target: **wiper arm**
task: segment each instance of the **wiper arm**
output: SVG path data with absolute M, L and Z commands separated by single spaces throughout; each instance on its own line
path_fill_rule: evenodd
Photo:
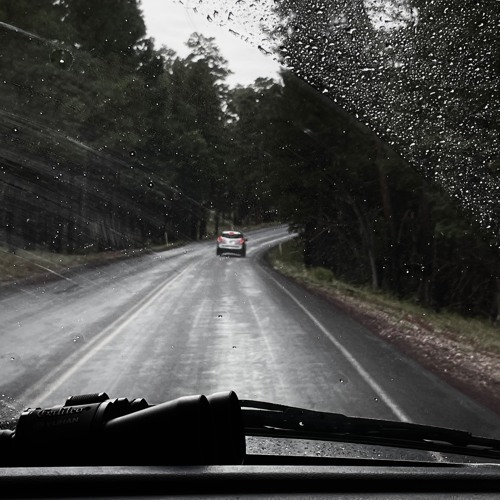
M 0 430 L 0 466 L 51 465 L 105 465 L 242 464 L 256 457 L 246 455 L 245 436 L 255 436 L 322 440 L 396 447 L 404 449 L 416 449 L 490 458 L 500 460 L 500 440 L 476 437 L 467 432 L 407 423 L 349 417 L 341 414 L 320 412 L 256 401 L 240 401 L 234 392 L 199 395 L 181 398 L 156 405 L 150 405 L 143 399 L 129 400 L 125 398 L 111 399 L 104 393 L 70 397 L 64 405 L 50 408 L 29 408 L 22 413 L 14 430 Z
M 375 445 L 431 451 L 489 458 L 500 460 L 500 440 L 477 437 L 468 432 L 432 426 L 411 423 L 352 417 L 341 414 L 315 411 L 258 401 L 242 400 L 241 404 L 244 429 L 246 436 L 304 439 Z

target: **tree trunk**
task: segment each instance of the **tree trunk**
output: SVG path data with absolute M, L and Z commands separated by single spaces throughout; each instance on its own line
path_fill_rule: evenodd
M 375 291 L 379 289 L 379 281 L 374 248 L 375 248 L 373 234 L 369 227 L 365 217 L 353 199 L 350 199 L 350 204 L 357 217 L 361 235 L 364 242 L 367 253 L 371 276 L 372 287 Z
M 495 325 L 500 325 L 500 264 L 499 253 L 497 250 L 496 269 L 496 277 L 495 284 L 496 282 L 494 302 L 496 309 Z
M 376 161 L 379 177 L 379 185 L 383 211 L 389 236 L 389 250 L 390 260 L 389 264 L 390 274 L 390 287 L 399 297 L 401 294 L 400 266 L 399 243 L 397 240 L 397 234 L 392 206 L 390 196 L 390 190 L 386 174 L 383 167 L 377 146 L 376 151 L 377 156 Z

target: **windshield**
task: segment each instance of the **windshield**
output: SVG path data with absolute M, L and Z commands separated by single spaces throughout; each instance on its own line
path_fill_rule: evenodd
M 43 1 L 0 0 L 0 421 L 9 422 L 27 407 L 61 405 L 69 395 L 104 392 L 112 397 L 145 398 L 151 403 L 233 389 L 241 399 L 262 400 L 323 411 L 454 428 L 500 439 L 500 380 L 499 139 L 500 5 L 498 1 L 448 3 L 413 0 L 313 0 L 247 3 L 238 1 L 79 0 Z M 324 453 L 324 447 L 304 447 L 304 453 Z M 359 454 L 381 456 L 372 446 Z M 219 248 L 220 236 L 232 240 Z

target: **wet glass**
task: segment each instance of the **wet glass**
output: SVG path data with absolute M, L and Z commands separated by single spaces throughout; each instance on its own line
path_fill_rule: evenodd
M 498 250 L 499 84 L 499 3 L 448 5 L 410 0 L 260 2 L 256 5 L 211 0 L 168 4 L 146 0 L 98 3 L 74 2 L 3 2 L 0 6 L 0 135 L 0 418 L 8 422 L 27 406 L 62 404 L 70 394 L 104 391 L 113 396 L 142 397 L 153 403 L 186 395 L 235 389 L 239 396 L 359 416 L 392 419 L 458 428 L 498 438 L 498 408 L 500 285 Z M 251 238 L 246 259 L 220 259 L 214 252 L 216 237 L 242 238 L 242 231 Z M 296 283 L 283 279 L 276 271 L 290 275 Z

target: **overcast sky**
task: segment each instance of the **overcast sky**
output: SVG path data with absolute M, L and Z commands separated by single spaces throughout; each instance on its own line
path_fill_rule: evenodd
M 196 31 L 206 36 L 215 37 L 218 45 L 224 58 L 228 60 L 230 69 L 234 74 L 227 78 L 227 82 L 231 85 L 241 84 L 246 85 L 253 83 L 257 77 L 265 77 L 276 78 L 279 65 L 269 57 L 262 54 L 258 49 L 243 41 L 229 32 L 228 28 L 221 28 L 195 13 L 191 7 L 186 7 L 174 0 L 140 0 L 148 35 L 155 39 L 157 49 L 163 45 L 174 50 L 179 56 L 184 57 L 189 53 L 185 44 L 190 34 Z

